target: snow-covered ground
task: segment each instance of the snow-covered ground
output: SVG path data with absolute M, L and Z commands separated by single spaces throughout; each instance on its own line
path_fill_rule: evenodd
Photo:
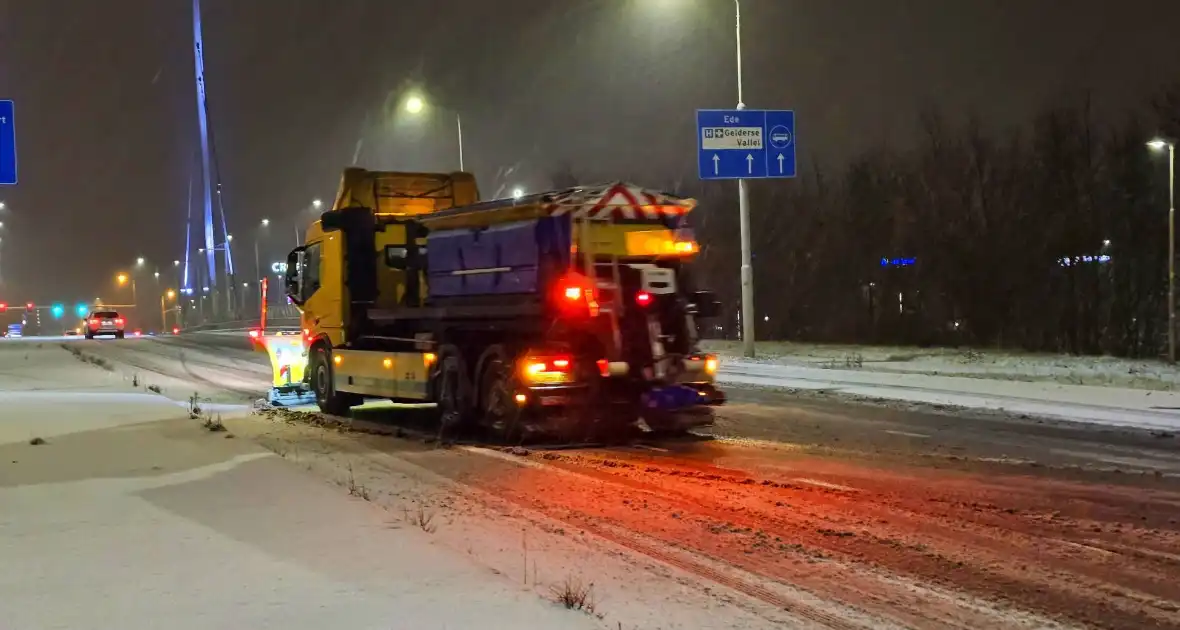
M 1124 360 L 1107 357 L 1078 357 L 937 349 L 773 343 L 759 343 L 757 359 L 740 358 L 738 344 L 712 342 L 706 346 L 723 357 L 720 381 L 735 384 L 817 390 L 851 396 L 933 405 L 1000 411 L 1008 413 L 1156 429 L 1180 429 L 1180 371 L 1161 362 Z
M 564 608 L 471 560 L 463 552 L 445 548 L 420 529 L 394 526 L 387 511 L 318 480 L 249 441 L 207 431 L 165 398 L 137 392 L 112 373 L 75 359 L 57 344 L 3 343 L 0 353 L 0 628 L 86 629 L 195 628 L 371 628 L 417 630 L 424 628 L 605 628 L 600 619 Z M 31 445 L 29 436 L 44 438 L 44 443 Z
M 950 376 L 1016 381 L 1033 381 L 1157 390 L 1180 390 L 1180 370 L 1161 361 L 1124 359 L 1104 356 L 1078 356 L 948 348 L 929 348 L 774 342 L 758 342 L 754 359 L 742 358 L 740 342 L 708 341 L 704 346 L 726 358 L 741 359 L 749 362 L 833 369 L 853 369 L 880 372 Z

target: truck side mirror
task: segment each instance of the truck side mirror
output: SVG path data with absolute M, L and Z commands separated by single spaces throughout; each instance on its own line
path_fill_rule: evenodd
M 305 302 L 302 292 L 301 272 L 304 256 L 304 248 L 300 247 L 290 252 L 287 258 L 284 278 L 285 292 L 296 305 L 301 305 Z
M 721 316 L 721 304 L 716 298 L 716 294 L 710 291 L 698 291 L 693 294 L 693 303 L 695 307 L 695 313 L 698 318 L 711 318 Z

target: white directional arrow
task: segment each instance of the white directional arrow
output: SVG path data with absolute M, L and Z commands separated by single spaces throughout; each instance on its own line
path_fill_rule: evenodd
M 784 156 L 781 152 L 777 157 L 779 169 L 781 175 L 784 171 Z
M 748 168 L 748 173 L 752 174 L 753 165 L 754 159 L 752 155 L 753 154 L 748 154 L 747 158 Z
M 720 159 L 718 155 L 715 153 L 712 159 L 714 166 L 714 174 L 717 175 L 719 174 L 719 165 Z

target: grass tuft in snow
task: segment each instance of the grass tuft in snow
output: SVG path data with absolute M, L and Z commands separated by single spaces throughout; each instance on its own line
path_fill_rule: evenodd
M 207 430 L 211 432 L 223 432 L 228 431 L 222 421 L 220 414 L 219 413 L 216 417 L 206 416 L 201 425 Z
M 426 533 L 433 533 L 437 530 L 437 526 L 433 521 L 434 517 L 434 513 L 426 510 L 424 506 L 419 505 L 415 512 L 411 513 L 409 509 L 403 507 L 403 515 L 405 521 L 416 526 Z
M 356 481 L 351 463 L 348 468 L 348 477 L 346 481 L 346 487 L 351 495 L 367 501 L 371 501 L 371 495 L 369 489 Z
M 591 615 L 596 615 L 596 606 L 593 595 L 593 583 L 583 583 L 579 578 L 568 576 L 561 585 L 551 588 L 556 601 L 568 609 L 582 611 Z

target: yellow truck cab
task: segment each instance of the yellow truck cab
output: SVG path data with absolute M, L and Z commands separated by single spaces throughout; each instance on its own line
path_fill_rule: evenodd
M 712 408 L 726 399 L 713 383 L 718 360 L 699 351 L 695 320 L 714 316 L 719 308 L 711 292 L 694 290 L 687 263 L 699 250 L 683 220 L 696 202 L 618 182 L 481 203 L 475 181 L 470 174 L 394 173 L 347 169 L 333 207 L 308 229 L 306 243 L 288 256 L 287 291 L 301 311 L 309 358 L 308 380 L 323 411 L 341 414 L 367 397 L 437 404 L 443 424 L 479 423 L 512 439 L 529 432 L 585 433 L 646 423 L 653 430 L 680 431 L 712 423 Z

